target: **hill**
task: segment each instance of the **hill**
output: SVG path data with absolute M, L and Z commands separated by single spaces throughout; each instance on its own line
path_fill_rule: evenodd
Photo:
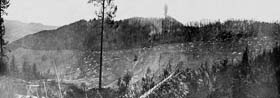
M 20 38 L 21 38 L 27 35 L 36 33 L 43 30 L 49 30 L 58 28 L 56 26 L 52 26 L 44 25 L 40 23 L 25 23 L 15 20 L 5 20 L 4 24 L 6 28 L 6 30 L 5 41 L 6 39 L 9 43 L 19 39 Z
M 55 30 L 45 30 L 22 38 L 8 45 L 11 49 L 15 49 L 21 47 L 38 50 L 42 50 L 47 49 L 47 50 L 66 49 L 70 49 L 85 50 L 89 49 L 94 50 L 98 50 L 99 45 L 100 41 L 100 20 L 92 20 L 88 22 L 84 20 L 81 20 L 74 23 L 60 27 Z M 105 49 L 109 50 L 114 49 L 125 49 L 129 48 L 138 47 L 149 46 L 151 41 L 151 36 L 157 33 L 162 32 L 162 27 L 161 25 L 163 20 L 169 20 L 167 19 L 156 19 L 136 18 L 133 18 L 124 20 L 111 22 L 106 22 L 105 26 L 105 30 L 104 39 Z M 182 25 L 182 24 L 176 21 L 174 23 Z M 179 30 L 184 28 L 178 27 Z
M 144 18 L 137 17 L 118 21 L 106 21 L 104 35 L 104 46 L 105 50 L 104 55 L 104 85 L 108 86 L 114 83 L 118 78 L 122 76 L 127 72 L 132 72 L 133 76 L 131 81 L 135 82 L 142 78 L 149 67 L 153 73 L 159 72 L 165 66 L 169 64 L 176 65 L 183 63 L 186 67 L 195 68 L 202 62 L 213 62 L 222 58 L 240 59 L 241 52 L 248 45 L 253 52 L 258 53 L 259 51 L 272 48 L 274 42 L 279 41 L 280 25 L 276 23 L 268 23 L 252 21 L 248 21 L 230 20 L 223 23 L 217 22 L 208 24 L 190 25 L 184 25 L 171 17 L 163 18 Z M 26 36 L 7 45 L 12 51 L 8 54 L 12 58 L 9 65 L 15 65 L 19 70 L 23 70 L 24 66 L 36 66 L 37 70 L 44 78 L 54 78 L 55 72 L 54 66 L 57 66 L 57 70 L 64 80 L 64 82 L 76 84 L 85 83 L 89 87 L 95 87 L 97 83 L 99 59 L 100 33 L 100 20 L 91 20 L 89 21 L 81 20 L 74 23 L 60 27 L 54 30 L 46 30 Z
M 268 23 L 252 21 L 248 21 L 230 20 L 223 23 L 219 22 L 212 23 L 204 25 L 203 23 L 198 26 L 194 25 L 188 25 L 186 26 L 171 17 L 163 18 L 144 18 L 136 17 L 118 21 L 107 21 L 105 25 L 104 38 L 104 47 L 106 50 L 119 49 L 124 49 L 144 47 L 160 44 L 173 43 L 180 43 L 198 41 L 237 41 L 242 38 L 255 37 L 269 36 L 272 40 L 279 39 L 280 33 L 279 35 L 280 30 L 279 29 L 280 25 L 276 23 Z M 81 20 L 74 23 L 67 25 L 61 27 L 55 30 L 45 30 L 22 38 L 8 45 L 11 49 L 15 49 L 21 47 L 29 49 L 42 50 L 55 50 L 59 49 L 76 50 L 98 50 L 100 45 L 100 21 L 98 20 L 84 21 L 86 20 Z

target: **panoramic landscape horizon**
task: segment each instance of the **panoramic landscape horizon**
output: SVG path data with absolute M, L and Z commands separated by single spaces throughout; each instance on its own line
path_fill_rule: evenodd
M 48 0 L 1 0 L 1 36 L 0 43 L 1 47 L 0 72 L 0 98 L 280 98 L 280 8 L 276 8 L 280 2 L 276 0 L 163 0 Z

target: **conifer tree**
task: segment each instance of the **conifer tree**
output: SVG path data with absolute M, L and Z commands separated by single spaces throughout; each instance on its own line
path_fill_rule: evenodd
M 4 46 L 8 43 L 6 42 L 5 42 L 4 38 L 5 32 L 4 21 L 3 16 L 8 14 L 5 12 L 5 8 L 6 10 L 9 6 L 10 5 L 9 0 L 1 0 L 1 16 L 0 18 L 1 28 L 0 32 L 1 30 L 0 37 L 0 49 L 1 47 L 0 52 L 0 75 L 3 74 L 5 74 L 7 70 L 7 65 L 5 61 L 5 57 L 4 59 L 5 55 L 4 50 L 5 47 Z
M 101 29 L 101 37 L 100 54 L 100 63 L 99 80 L 99 89 L 103 88 L 102 87 L 102 61 L 103 45 L 103 39 L 104 27 L 104 23 L 105 19 L 108 20 L 110 20 L 115 17 L 115 14 L 117 10 L 117 6 L 115 5 L 113 1 L 115 0 L 89 0 L 88 3 L 93 3 L 95 7 L 96 8 L 99 10 L 95 10 L 95 13 L 100 20 L 101 17 L 101 23 L 102 21 L 101 26 L 102 24 Z

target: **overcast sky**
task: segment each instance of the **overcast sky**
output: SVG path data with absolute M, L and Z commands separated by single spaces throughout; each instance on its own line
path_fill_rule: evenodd
M 190 21 L 198 21 L 208 19 L 212 20 L 216 20 L 220 19 L 222 20 L 234 18 L 235 19 L 251 19 L 270 22 L 280 20 L 280 0 L 116 0 L 118 6 L 118 10 L 116 19 L 121 19 L 138 16 L 141 17 L 164 17 L 164 4 L 168 4 L 168 15 L 173 17 L 182 22 L 182 23 L 186 23 Z M 37 22 L 49 25 L 59 26 L 71 23 L 81 19 L 90 19 L 94 16 L 93 5 L 86 2 L 89 0 L 10 0 L 11 6 L 7 9 L 8 15 L 4 18 L 12 20 L 19 20 L 25 22 Z

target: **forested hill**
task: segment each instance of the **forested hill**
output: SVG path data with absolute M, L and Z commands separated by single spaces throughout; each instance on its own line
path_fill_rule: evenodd
M 244 38 L 253 37 L 267 36 L 272 39 L 275 40 L 275 39 L 279 40 L 280 36 L 280 23 L 270 23 L 251 21 L 246 21 L 230 20 L 222 23 L 218 22 L 206 24 L 200 24 L 198 23 L 190 25 L 184 25 L 171 17 L 163 18 L 141 18 L 137 17 L 118 21 L 106 21 L 105 27 L 104 38 L 104 47 L 106 50 L 117 49 L 124 49 L 140 47 L 147 47 L 156 45 L 160 44 L 173 43 L 180 43 L 196 41 L 221 41 L 225 42 L 232 41 L 237 41 Z M 89 21 L 81 20 L 74 23 L 67 25 L 61 27 L 55 30 L 49 30 L 41 31 L 37 33 L 26 36 L 8 45 L 8 47 L 12 50 L 16 49 L 20 47 L 36 50 L 59 50 L 63 49 L 70 50 L 98 50 L 100 46 L 100 20 L 91 20 Z

